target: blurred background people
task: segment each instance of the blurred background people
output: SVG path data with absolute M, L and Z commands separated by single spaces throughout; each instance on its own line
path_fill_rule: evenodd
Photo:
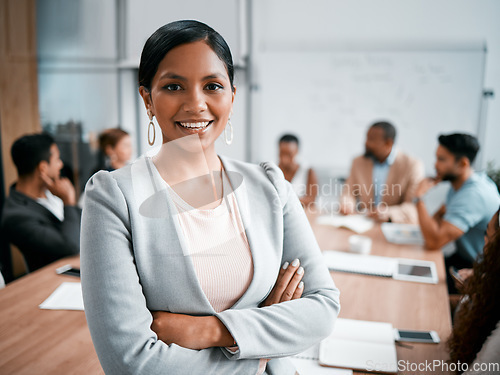
M 495 184 L 484 172 L 475 172 L 472 165 L 479 150 L 479 142 L 473 135 L 458 133 L 438 136 L 439 144 L 436 153 L 436 179 L 424 179 L 419 185 L 416 192 L 416 203 L 421 231 L 424 238 L 426 247 L 430 249 L 440 249 L 445 245 L 453 241 L 455 245 L 455 251 L 445 258 L 449 292 L 456 293 L 454 282 L 449 272 L 449 267 L 453 266 L 458 269 L 471 267 L 478 255 L 482 253 L 484 245 L 484 235 L 488 224 L 500 203 L 500 196 Z M 431 217 L 425 205 L 421 199 L 429 189 L 442 180 L 451 182 L 451 186 L 444 205 Z
M 365 154 L 354 159 L 352 163 L 350 174 L 345 183 L 341 197 L 340 210 L 342 214 L 364 213 L 380 222 L 413 223 L 418 223 L 416 208 L 412 202 L 418 183 L 424 178 L 424 171 L 423 164 L 418 160 L 403 153 L 394 146 L 396 135 L 396 128 L 388 122 L 378 122 L 371 125 L 367 133 L 365 145 Z
M 112 171 L 120 168 L 126 165 L 131 159 L 133 150 L 131 137 L 128 132 L 118 128 L 110 128 L 101 132 L 98 139 L 99 145 L 98 164 L 95 169 L 95 172 L 102 170 Z
M 4 204 L 1 226 L 2 236 L 6 236 L 9 242 L 17 246 L 23 254 L 29 273 L 63 257 L 79 253 L 81 211 L 76 205 L 75 190 L 69 179 L 60 177 L 60 171 L 63 166 L 58 148 L 52 136 L 46 133 L 23 136 L 15 141 L 11 149 L 12 158 L 18 173 L 18 180 L 11 186 L 9 195 Z
M 314 170 L 304 164 L 299 164 L 297 158 L 299 150 L 299 139 L 295 135 L 289 134 L 284 134 L 279 141 L 279 167 L 283 172 L 286 180 L 290 182 L 295 192 L 298 196 L 302 205 L 306 207 L 314 203 L 318 194 L 318 181 L 317 176 Z

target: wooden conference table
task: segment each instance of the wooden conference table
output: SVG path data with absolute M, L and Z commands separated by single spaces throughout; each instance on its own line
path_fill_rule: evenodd
M 65 264 L 79 265 L 79 257 L 74 257 L 61 260 L 11 283 L 0 292 L 0 374 L 79 374 L 86 375 L 103 373 L 93 346 L 83 311 L 67 311 L 43 310 L 38 307 L 63 281 L 77 281 L 73 276 L 56 275 L 55 269 Z M 398 329 L 436 330 L 443 341 L 439 344 L 411 344 L 412 348 L 397 347 L 398 359 L 415 363 L 436 360 L 447 360 L 447 354 L 444 342 L 449 335 L 451 326 L 442 252 L 426 252 L 418 246 L 387 244 L 378 225 L 365 234 L 373 238 L 372 254 L 430 260 L 436 262 L 439 278 L 439 285 L 430 285 L 400 281 L 378 277 L 332 272 L 335 281 L 341 292 L 341 317 L 346 318 L 390 322 Z M 344 229 L 339 229 L 314 224 L 314 215 L 308 214 L 321 249 L 348 250 L 348 236 L 354 233 Z M 417 371 L 422 374 L 427 372 Z
M 421 330 L 433 330 L 437 332 L 441 340 L 440 344 L 404 343 L 410 347 L 396 346 L 398 361 L 403 360 L 416 364 L 441 360 L 446 361 L 449 357 L 446 348 L 446 341 L 451 332 L 451 320 L 444 263 L 444 258 L 441 251 L 427 251 L 422 246 L 414 245 L 398 245 L 387 242 L 381 230 L 380 225 L 376 225 L 370 230 L 362 234 L 373 239 L 371 255 L 375 255 L 433 261 L 436 265 L 439 280 L 437 284 L 429 284 L 400 281 L 389 278 L 338 272 L 330 272 L 340 292 L 341 310 L 339 317 L 371 321 L 388 322 L 398 329 Z M 330 226 L 315 224 L 316 215 L 308 212 L 308 217 L 318 242 L 322 250 L 349 251 L 348 238 L 355 233 L 346 229 L 334 228 Z M 400 373 L 411 374 L 443 374 L 448 373 L 437 367 L 435 372 L 425 371 L 405 371 Z

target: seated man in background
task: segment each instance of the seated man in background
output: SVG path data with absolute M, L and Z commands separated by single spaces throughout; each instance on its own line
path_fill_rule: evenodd
M 350 174 L 344 186 L 340 202 L 340 212 L 344 214 L 363 213 L 364 211 L 371 217 L 381 222 L 412 223 L 416 224 L 418 220 L 415 206 L 412 201 L 418 184 L 424 177 L 423 163 L 395 149 L 394 143 L 396 136 L 396 130 L 393 125 L 387 122 L 376 122 L 368 130 L 365 146 L 365 154 L 354 159 L 352 163 Z
M 60 178 L 60 171 L 63 166 L 57 145 L 50 135 L 44 133 L 24 136 L 15 141 L 11 149 L 12 158 L 18 173 L 18 181 L 11 186 L 9 196 L 6 200 L 4 206 L 1 225 L 2 235 L 19 248 L 24 256 L 29 273 L 63 257 L 79 253 L 81 210 L 75 206 L 75 189 L 69 180 L 65 178 Z
M 298 163 L 296 158 L 299 148 L 299 141 L 296 136 L 289 134 L 284 134 L 279 141 L 279 168 L 283 171 L 285 179 L 291 183 L 293 189 L 298 196 L 302 205 L 305 207 L 315 202 L 318 192 L 318 180 L 314 170 Z
M 427 248 L 432 249 L 440 249 L 450 242 L 455 241 L 455 252 L 445 259 L 448 278 L 448 285 L 450 293 L 455 293 L 454 283 L 448 271 L 449 266 L 459 268 L 471 268 L 478 255 L 482 252 L 484 245 L 484 237 L 488 223 L 499 206 L 500 199 L 497 187 L 491 179 L 483 173 L 474 172 L 472 164 L 479 150 L 479 144 L 476 137 L 466 134 L 439 135 L 439 145 L 436 152 L 436 161 L 435 166 L 437 175 L 436 179 L 425 179 L 420 183 L 415 195 L 416 206 L 418 211 L 420 228 Z M 441 180 L 450 181 L 451 187 L 444 204 L 431 218 L 421 198 L 428 190 Z

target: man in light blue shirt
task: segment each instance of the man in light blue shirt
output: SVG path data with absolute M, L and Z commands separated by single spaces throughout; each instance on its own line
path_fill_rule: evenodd
M 450 223 L 464 232 L 462 236 L 456 239 L 456 250 L 459 255 L 472 263 L 482 251 L 484 244 L 484 237 L 486 228 L 488 224 L 499 205 L 500 199 L 499 200 L 497 189 L 492 180 L 484 173 L 474 173 L 462 186 L 459 190 L 450 189 L 446 199 L 446 212 L 443 217 L 444 220 Z
M 427 249 L 439 249 L 451 241 L 455 241 L 456 248 L 455 253 L 445 259 L 447 267 L 452 266 L 459 268 L 471 268 L 478 255 L 482 252 L 484 245 L 484 236 L 488 223 L 498 208 L 500 201 L 498 190 L 493 181 L 483 173 L 476 173 L 471 166 L 479 149 L 479 143 L 475 137 L 467 134 L 452 134 L 439 136 L 439 144 L 436 154 L 436 167 L 437 178 L 433 180 L 423 180 L 417 189 L 415 196 L 419 218 L 419 222 Z M 427 190 L 441 180 L 448 180 L 452 184 L 444 206 L 431 218 L 424 204 L 420 199 Z M 450 277 L 448 284 L 450 292 L 456 290 Z

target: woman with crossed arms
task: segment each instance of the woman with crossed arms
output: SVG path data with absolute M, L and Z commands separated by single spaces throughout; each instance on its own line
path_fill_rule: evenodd
M 139 74 L 140 91 L 150 120 L 148 135 L 150 143 L 154 143 L 154 117 L 161 130 L 164 145 L 155 157 L 142 157 L 130 165 L 113 172 L 100 171 L 88 181 L 82 220 L 81 258 L 83 296 L 88 325 L 104 372 L 112 374 L 296 374 L 293 365 L 286 357 L 303 351 L 330 334 L 339 311 L 339 294 L 325 265 L 318 245 L 299 201 L 278 167 L 270 163 L 255 165 L 217 155 L 213 144 L 220 135 L 230 144 L 234 133 L 230 121 L 235 91 L 231 53 L 224 39 L 207 25 L 196 21 L 177 21 L 161 27 L 148 39 L 142 52 Z

